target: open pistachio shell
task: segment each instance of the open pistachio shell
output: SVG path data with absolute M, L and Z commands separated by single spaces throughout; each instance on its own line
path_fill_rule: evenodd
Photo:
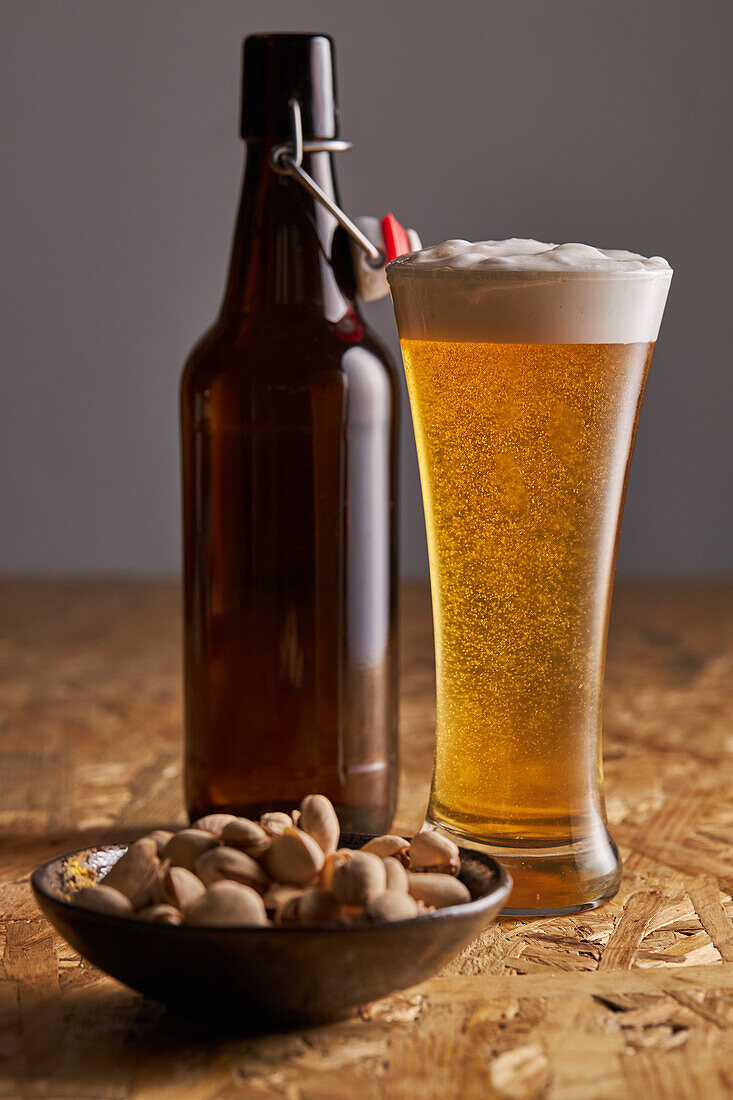
M 457 875 L 460 870 L 460 855 L 458 846 L 450 839 L 435 831 L 423 831 L 415 836 L 409 844 L 409 862 L 410 870 L 417 872 L 424 871 Z
M 165 869 L 157 879 L 153 892 L 153 902 L 157 905 L 169 905 L 181 910 L 196 900 L 204 894 L 206 888 L 196 874 L 186 868 L 178 866 L 173 866 Z
M 324 796 L 315 794 L 305 797 L 300 805 L 300 815 L 298 823 L 298 827 L 316 840 L 324 853 L 328 854 L 336 850 L 340 835 L 340 826 L 333 804 Z
M 273 882 L 263 896 L 263 901 L 267 911 L 273 918 L 276 923 L 280 922 L 283 913 L 293 899 L 298 899 L 304 891 L 299 887 Z
M 319 885 L 326 890 L 331 888 L 334 870 L 353 855 L 353 851 L 349 849 L 341 849 L 334 852 L 330 853 L 325 857 L 323 866 L 319 875 Z
M 412 897 L 438 909 L 471 901 L 471 896 L 469 890 L 462 882 L 452 876 L 441 873 L 410 873 L 408 877 L 409 891 Z
M 236 818 L 224 827 L 221 838 L 223 843 L 230 847 L 235 848 L 256 859 L 261 858 L 270 846 L 272 837 L 257 823 L 245 818 Z
M 73 898 L 74 902 L 78 907 L 95 912 L 104 913 L 112 915 L 132 915 L 133 910 L 130 900 L 117 889 L 101 884 L 97 884 L 85 888 L 77 892 Z
M 172 831 L 159 829 L 147 834 L 147 839 L 155 840 L 158 856 L 161 857 L 164 849 L 168 842 L 174 834 Z
M 368 899 L 364 907 L 364 915 L 370 920 L 376 923 L 409 919 L 418 915 L 418 902 L 407 893 L 393 890 L 388 890 L 383 893 L 374 896 Z
M 204 884 L 209 886 L 218 881 L 229 880 L 245 884 L 255 889 L 262 895 L 268 888 L 271 881 L 258 863 L 248 855 L 234 848 L 223 846 L 205 852 L 198 858 L 195 865 L 196 873 Z
M 384 892 L 386 887 L 386 873 L 383 861 L 376 855 L 357 850 L 351 857 L 335 868 L 332 878 L 331 888 L 342 904 L 349 906 L 363 906 L 370 897 Z
M 191 828 L 207 832 L 219 840 L 224 828 L 229 822 L 236 820 L 235 815 L 224 813 L 211 813 L 200 818 L 192 823 Z
M 143 837 L 129 846 L 126 851 L 104 877 L 102 884 L 120 891 L 129 899 L 134 909 L 139 909 L 148 904 L 152 896 L 152 892 L 160 867 L 157 842 L 152 837 Z
M 153 923 L 167 924 L 176 925 L 181 923 L 181 915 L 179 911 L 175 906 L 168 904 L 154 904 L 143 909 L 135 914 L 138 919 Z
M 195 868 L 196 859 L 204 852 L 218 845 L 218 841 L 212 836 L 206 832 L 198 829 L 188 828 L 176 833 L 167 844 L 162 854 L 173 866 L 181 866 L 193 872 Z
M 259 823 L 266 833 L 272 837 L 282 835 L 286 829 L 293 828 L 294 826 L 293 818 L 289 814 L 279 811 L 273 811 L 261 815 Z
M 269 876 L 279 882 L 300 886 L 307 885 L 318 873 L 324 864 L 324 854 L 318 843 L 308 834 L 296 829 L 290 828 L 280 836 L 275 836 L 270 847 L 266 853 L 263 862 Z
M 341 905 L 338 899 L 332 891 L 316 887 L 305 891 L 297 901 L 296 909 L 297 919 L 302 923 L 327 923 L 337 921 L 341 914 Z
M 398 859 L 394 857 L 387 857 L 384 861 L 386 877 L 386 887 L 387 891 L 397 891 L 403 893 L 408 893 L 408 874 L 402 862 Z
M 409 861 L 408 855 L 409 841 L 402 837 L 394 835 L 376 837 L 366 843 L 361 850 L 378 856 L 383 859 L 390 857 L 398 859 L 406 866 Z
M 221 926 L 264 925 L 269 924 L 262 899 L 258 893 L 248 886 L 230 881 L 222 881 L 212 884 L 203 896 L 187 908 L 184 913 L 184 922 L 189 925 L 208 926 Z

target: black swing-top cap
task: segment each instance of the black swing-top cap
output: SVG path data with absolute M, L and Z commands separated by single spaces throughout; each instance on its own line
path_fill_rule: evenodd
M 338 135 L 338 108 L 336 98 L 334 67 L 334 43 L 330 36 L 323 34 L 256 34 L 245 38 L 243 44 L 243 62 L 241 135 L 245 140 L 268 139 L 286 141 L 290 136 L 290 114 L 288 102 L 293 97 L 300 103 L 304 139 L 331 139 Z

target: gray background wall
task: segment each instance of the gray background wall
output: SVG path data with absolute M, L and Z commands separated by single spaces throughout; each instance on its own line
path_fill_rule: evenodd
M 733 564 L 730 310 L 733 161 L 730 139 L 733 5 L 727 0 L 324 0 L 209 0 L 2 0 L 0 94 L 0 362 L 3 371 L 0 410 L 0 569 L 29 572 L 168 572 L 179 566 L 177 381 L 187 350 L 218 311 L 243 160 L 237 129 L 241 37 L 256 30 L 324 30 L 336 36 L 344 133 L 356 145 L 339 163 L 342 197 L 352 213 L 391 211 L 420 229 L 424 240 L 518 236 L 581 241 L 666 255 L 677 270 L 647 393 L 625 519 L 619 567 L 633 574 L 716 574 Z M 424 533 L 414 451 L 405 401 L 402 514 L 403 567 L 411 575 L 425 569 Z M 385 302 L 367 310 L 372 323 L 397 348 L 390 306 Z

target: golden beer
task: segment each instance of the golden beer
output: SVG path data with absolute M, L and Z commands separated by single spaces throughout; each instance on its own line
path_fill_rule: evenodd
M 535 306 L 526 322 L 532 341 L 476 339 L 497 329 L 505 336 L 506 312 L 497 317 L 504 287 L 515 327 L 522 314 L 515 301 L 525 284 L 514 286 L 494 277 L 485 326 L 470 316 L 465 302 L 481 301 L 481 279 L 476 276 L 469 291 L 463 271 L 441 281 L 441 294 L 455 285 L 458 303 L 453 314 L 436 308 L 435 289 L 421 272 L 410 281 L 409 256 L 404 271 L 390 272 L 416 437 L 428 538 L 436 650 L 437 704 L 435 764 L 428 821 L 499 855 L 515 878 L 511 912 L 555 912 L 586 908 L 612 896 L 620 880 L 620 862 L 606 825 L 602 784 L 601 719 L 604 655 L 618 530 L 641 401 L 656 334 L 653 324 L 628 326 L 628 312 L 616 310 L 620 334 L 651 338 L 593 342 L 556 340 L 566 334 L 548 314 L 538 327 L 536 303 L 555 281 L 529 283 Z M 603 285 L 592 275 L 595 310 L 603 306 Z M 585 315 L 589 287 L 575 287 Z M 608 324 L 597 324 L 598 334 L 608 337 Z M 461 317 L 470 339 L 460 339 Z M 567 311 L 562 322 L 573 335 Z

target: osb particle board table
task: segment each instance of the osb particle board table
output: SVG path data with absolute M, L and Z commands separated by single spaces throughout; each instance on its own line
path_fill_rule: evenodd
M 0 765 L 2 1020 L 0 1031 L 0 1096 L 204 1100 L 385 1098 L 396 1100 L 512 1098 L 714 1100 L 733 1094 L 733 585 L 618 585 L 607 671 L 605 751 L 609 815 L 626 864 L 621 893 L 602 910 L 557 920 L 504 921 L 487 932 L 443 973 L 423 986 L 366 1008 L 358 1018 L 322 1029 L 254 1038 L 212 1035 L 203 1003 L 200 1026 L 183 1024 L 87 965 L 41 919 L 28 889 L 27 874 L 42 859 L 102 838 L 127 839 L 155 826 L 181 824 L 180 765 L 179 596 L 175 586 L 156 582 L 25 582 L 0 585 Z M 433 694 L 431 622 L 425 587 L 411 587 L 403 595 L 402 782 L 397 828 L 409 832 L 419 825 L 426 800 L 432 754 Z

